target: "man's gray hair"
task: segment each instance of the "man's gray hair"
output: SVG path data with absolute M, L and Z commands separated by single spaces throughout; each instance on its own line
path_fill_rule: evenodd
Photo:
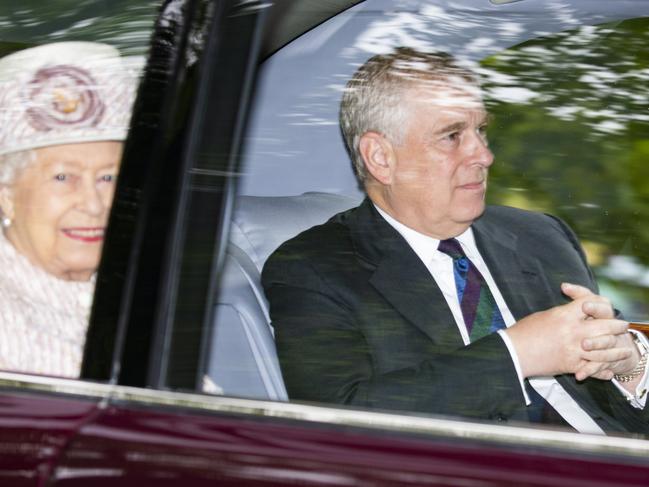
M 408 119 L 408 115 L 404 102 L 404 94 L 407 90 L 420 83 L 432 80 L 441 81 L 457 77 L 477 86 L 478 80 L 474 73 L 458 64 L 451 55 L 441 52 L 428 53 L 405 47 L 400 47 L 390 54 L 373 56 L 360 67 L 346 85 L 340 107 L 340 126 L 347 150 L 352 160 L 357 176 L 362 183 L 368 175 L 359 148 L 361 136 L 370 131 L 381 133 L 392 143 L 401 144 Z
M 22 170 L 32 163 L 36 161 L 36 153 L 32 150 L 24 150 L 26 151 L 21 151 L 0 155 L 0 185 L 9 186 L 13 185 L 16 178 Z

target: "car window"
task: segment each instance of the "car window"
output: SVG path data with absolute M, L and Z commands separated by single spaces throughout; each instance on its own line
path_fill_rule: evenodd
M 494 118 L 489 138 L 498 160 L 492 171 L 490 193 L 491 201 L 555 214 L 568 222 L 580 238 L 595 271 L 603 294 L 609 296 L 629 320 L 649 321 L 647 269 L 648 260 L 645 224 L 649 198 L 644 161 L 647 153 L 648 106 L 646 41 L 649 19 L 644 17 L 579 28 L 529 41 L 498 53 L 482 61 L 486 82 L 487 103 Z
M 283 48 L 263 62 L 244 145 L 241 170 L 236 179 L 236 194 L 229 232 L 229 243 L 223 257 L 212 329 L 204 362 L 205 376 L 225 395 L 291 401 L 277 356 L 267 298 L 260 282 L 265 260 L 282 242 L 346 209 L 356 206 L 364 199 L 339 133 L 338 110 L 343 86 L 357 67 L 372 55 L 404 45 L 424 50 L 443 50 L 451 53 L 481 76 L 485 104 L 491 115 L 488 136 L 496 161 L 490 173 L 488 202 L 553 214 L 568 223 L 580 240 L 601 290 L 628 319 L 648 321 L 644 212 L 648 195 L 643 165 L 647 144 L 647 9 L 637 3 L 623 11 L 578 2 L 578 9 L 510 4 L 473 9 L 471 2 L 367 2 L 348 9 Z M 300 318 L 310 325 L 326 318 L 316 311 Z M 335 362 L 338 350 L 322 350 L 323 355 Z
M 108 43 L 118 48 L 123 55 L 143 55 L 147 51 L 155 17 L 161 2 L 153 0 L 120 0 L 112 1 L 96 0 L 80 1 L 60 0 L 56 2 L 41 2 L 37 0 L 22 1 L 7 0 L 0 9 L 0 24 L 2 31 L 1 38 L 3 53 L 18 48 L 50 42 L 80 40 Z
M 0 57 L 13 56 L 0 67 L 2 82 L 2 223 L 2 344 L 0 348 L 0 369 L 57 376 L 78 377 L 101 251 L 132 107 L 160 2 L 148 0 L 103 0 L 43 2 L 7 0 L 0 7 Z M 112 59 L 102 64 L 72 65 L 76 58 Z

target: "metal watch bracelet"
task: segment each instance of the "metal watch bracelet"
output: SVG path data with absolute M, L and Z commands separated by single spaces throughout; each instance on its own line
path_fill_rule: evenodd
M 638 363 L 630 373 L 626 374 L 614 375 L 614 378 L 618 381 L 624 383 L 629 382 L 633 380 L 639 376 L 644 373 L 649 355 L 649 351 L 642 341 L 635 335 L 633 335 L 633 340 L 641 355 L 641 357 Z

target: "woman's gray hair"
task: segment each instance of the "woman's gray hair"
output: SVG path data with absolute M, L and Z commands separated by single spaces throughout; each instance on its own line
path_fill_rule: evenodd
M 18 174 L 30 164 L 36 161 L 36 153 L 32 150 L 24 150 L 26 151 L 21 151 L 0 155 L 0 185 L 11 186 L 14 182 Z
M 366 179 L 367 173 L 359 148 L 360 140 L 363 134 L 372 131 L 380 133 L 394 144 L 402 143 L 408 120 L 407 108 L 404 104 L 404 92 L 419 83 L 433 80 L 437 81 L 458 77 L 475 85 L 479 85 L 476 76 L 469 70 L 458 65 L 451 55 L 441 52 L 428 53 L 401 46 L 390 54 L 373 56 L 359 68 L 346 85 L 341 102 L 339 118 L 341 131 L 358 179 L 362 182 Z

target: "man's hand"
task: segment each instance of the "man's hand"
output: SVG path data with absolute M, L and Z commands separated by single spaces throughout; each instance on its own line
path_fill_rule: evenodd
M 594 337 L 585 339 L 582 344 L 583 349 L 587 352 L 589 362 L 587 363 L 574 374 L 578 381 L 590 376 L 605 380 L 611 380 L 615 374 L 622 375 L 630 373 L 636 366 L 642 357 L 629 332 L 618 335 Z M 632 351 L 628 358 L 616 362 L 606 363 L 601 361 L 605 356 L 607 350 L 626 348 Z M 630 382 L 628 389 L 634 391 L 635 382 Z M 599 368 L 598 372 L 593 371 Z
M 592 377 L 604 380 L 611 380 L 615 374 L 625 374 L 634 369 L 640 359 L 640 354 L 628 331 L 617 335 L 605 335 L 587 338 L 582 341 L 582 349 L 587 353 L 583 356 L 587 361 L 575 374 L 576 380 L 583 380 L 588 377 Z M 561 289 L 566 295 L 574 300 L 587 298 L 582 307 L 583 312 L 587 315 L 586 321 L 598 318 L 614 318 L 613 306 L 607 298 L 594 295 L 589 289 L 576 285 L 564 284 Z M 627 349 L 631 351 L 630 355 L 625 359 L 611 362 L 606 361 L 609 356 L 607 351 L 614 349 Z M 597 296 L 597 302 L 588 298 Z
M 561 290 L 574 300 L 570 303 L 532 314 L 519 321 L 506 331 L 516 350 L 524 376 L 528 377 L 574 373 L 579 381 L 589 376 L 610 377 L 619 370 L 627 369 L 632 360 L 633 350 L 623 338 L 617 335 L 627 335 L 628 323 L 613 318 L 613 311 L 609 301 L 580 286 L 564 284 Z M 585 343 L 590 346 L 588 350 L 584 348 Z

